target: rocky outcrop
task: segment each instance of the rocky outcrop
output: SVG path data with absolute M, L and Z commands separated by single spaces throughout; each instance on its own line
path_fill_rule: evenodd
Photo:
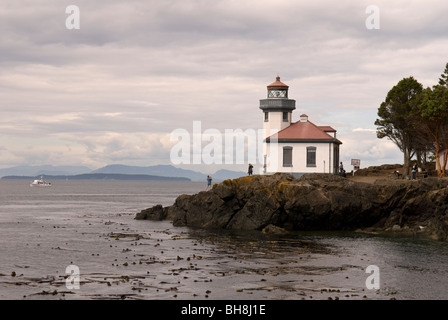
M 138 213 L 135 219 L 151 219 L 155 220 L 170 219 L 175 226 L 186 226 L 206 228 L 217 228 L 247 230 L 314 230 L 353 230 L 360 229 L 371 232 L 380 231 L 423 233 L 440 240 L 448 240 L 448 181 L 444 179 L 429 178 L 416 181 L 396 180 L 377 181 L 375 184 L 356 182 L 337 176 L 321 174 L 309 174 L 297 179 L 288 174 L 249 176 L 223 182 L 214 186 L 213 190 L 192 195 L 180 195 L 170 207 L 156 206 Z

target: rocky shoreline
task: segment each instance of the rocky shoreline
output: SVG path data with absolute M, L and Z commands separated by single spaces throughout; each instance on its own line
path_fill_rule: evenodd
M 271 175 L 261 175 L 249 176 L 231 180 L 226 180 L 219 184 L 215 184 L 211 191 L 205 191 L 192 195 L 180 195 L 173 205 L 165 207 L 158 205 L 137 213 L 135 219 L 161 220 L 170 219 L 174 226 L 186 226 L 204 228 L 244 230 L 258 230 L 271 233 L 282 233 L 294 230 L 338 230 L 371 232 L 375 233 L 388 232 L 411 234 L 419 234 L 443 241 L 448 241 L 448 179 L 428 178 L 415 181 L 386 179 L 379 179 L 372 183 L 358 182 L 354 180 L 326 174 L 308 174 L 297 179 L 288 174 L 278 174 Z

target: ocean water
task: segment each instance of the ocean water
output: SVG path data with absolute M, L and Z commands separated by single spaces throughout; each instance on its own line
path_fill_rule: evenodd
M 169 221 L 138 221 L 134 219 L 136 213 L 155 204 L 170 205 L 178 195 L 198 193 L 205 188 L 205 183 L 187 182 L 114 181 L 54 181 L 51 188 L 31 188 L 28 181 L 0 180 L 0 299 L 177 299 L 266 300 L 270 299 L 307 300 L 335 299 L 346 300 L 383 299 L 448 299 L 448 244 L 423 238 L 373 235 L 337 232 L 297 232 L 283 236 L 267 235 L 257 232 L 240 232 L 220 230 L 205 230 L 182 227 L 173 227 Z

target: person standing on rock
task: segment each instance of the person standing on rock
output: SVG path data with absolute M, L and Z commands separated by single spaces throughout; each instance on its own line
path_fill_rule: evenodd
M 416 177 L 418 168 L 416 163 L 415 163 L 412 168 L 412 179 L 415 180 L 416 180 Z
M 340 162 L 339 169 L 339 175 L 342 176 L 344 171 L 343 162 Z
M 208 175 L 207 178 L 207 186 L 205 190 L 205 191 L 210 190 L 211 190 L 212 178 L 212 177 Z
M 248 174 L 250 177 L 253 173 L 253 165 L 249 163 L 248 172 Z

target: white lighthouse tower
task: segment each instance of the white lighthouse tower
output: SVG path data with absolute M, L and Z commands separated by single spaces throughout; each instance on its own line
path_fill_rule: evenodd
M 291 125 L 292 112 L 295 108 L 295 100 L 291 99 L 288 99 L 288 92 L 289 86 L 281 82 L 279 76 L 277 76 L 275 81 L 267 86 L 267 99 L 260 99 L 260 108 L 263 112 L 264 121 L 263 126 L 265 138 L 269 137 L 281 130 L 282 130 Z
M 264 139 L 272 136 L 291 125 L 292 117 L 292 112 L 295 108 L 295 100 L 291 99 L 288 99 L 288 92 L 289 86 L 281 82 L 279 76 L 277 76 L 275 81 L 267 86 L 267 98 L 260 100 L 260 108 L 263 112 L 263 125 Z M 270 145 L 263 143 L 263 153 L 264 157 L 263 162 L 263 172 L 266 173 L 272 171 L 272 168 L 278 168 L 278 159 L 277 150 L 270 151 Z

